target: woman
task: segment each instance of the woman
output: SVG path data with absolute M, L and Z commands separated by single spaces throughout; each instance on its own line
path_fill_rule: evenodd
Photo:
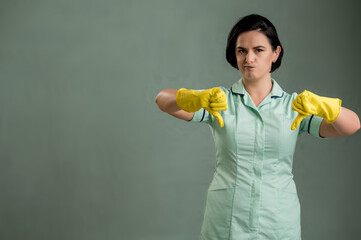
M 295 93 L 287 94 L 270 75 L 280 66 L 284 51 L 274 26 L 269 20 L 256 14 L 242 17 L 229 33 L 226 52 L 227 61 L 242 73 L 242 78 L 230 88 L 218 87 L 201 91 L 189 89 L 164 89 L 157 95 L 156 102 L 161 110 L 178 118 L 194 122 L 204 122 L 210 125 L 215 142 L 217 163 L 214 175 L 208 190 L 200 239 L 212 240 L 229 239 L 301 239 L 300 207 L 292 172 L 293 156 L 298 135 L 304 131 L 318 138 L 348 136 L 360 129 L 359 117 L 352 111 L 341 106 L 341 99 L 321 97 L 308 91 L 299 94 Z

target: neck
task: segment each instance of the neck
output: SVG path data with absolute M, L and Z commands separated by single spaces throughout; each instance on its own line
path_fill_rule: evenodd
M 243 78 L 243 82 L 245 89 L 251 97 L 262 98 L 262 99 L 268 95 L 271 92 L 272 88 L 272 84 L 271 77 L 270 75 L 258 80 L 250 80 Z

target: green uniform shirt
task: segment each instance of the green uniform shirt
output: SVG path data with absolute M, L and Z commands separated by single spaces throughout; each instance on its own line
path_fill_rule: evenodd
M 221 128 L 215 118 L 203 109 L 196 112 L 191 122 L 209 123 L 215 143 L 216 157 L 216 169 L 208 190 L 201 233 L 201 239 L 208 240 L 218 240 L 283 239 L 296 240 L 301 239 L 300 212 L 300 206 L 292 171 L 293 159 L 297 138 L 303 131 L 319 138 L 319 130 L 322 118 L 311 115 L 304 119 L 296 130 L 291 131 L 291 125 L 298 113 L 292 110 L 292 103 L 298 93 L 289 94 L 283 91 L 274 79 L 271 93 L 256 107 L 243 85 L 242 78 L 229 89 L 219 87 L 227 94 L 228 107 L 227 111 L 220 111 L 224 121 L 224 127 Z

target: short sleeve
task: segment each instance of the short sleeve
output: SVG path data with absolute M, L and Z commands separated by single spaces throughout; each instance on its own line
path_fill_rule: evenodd
M 190 121 L 190 122 L 194 122 L 211 123 L 212 121 L 212 116 L 209 112 L 202 108 L 198 111 L 194 112 L 194 116 L 193 117 Z
M 303 119 L 300 125 L 300 130 L 301 132 L 305 132 L 313 136 L 324 139 L 325 137 L 320 136 L 319 133 L 320 128 L 323 118 L 317 116 L 311 115 L 309 115 L 309 116 Z

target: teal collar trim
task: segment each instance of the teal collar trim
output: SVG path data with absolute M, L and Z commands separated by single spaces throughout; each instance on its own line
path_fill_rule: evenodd
M 281 98 L 284 96 L 284 92 L 280 86 L 278 84 L 272 77 L 271 80 L 273 84 L 273 86 L 270 94 L 271 98 Z M 232 85 L 231 89 L 232 93 L 241 95 L 243 97 L 246 92 L 242 79 L 241 77 L 241 79 Z

